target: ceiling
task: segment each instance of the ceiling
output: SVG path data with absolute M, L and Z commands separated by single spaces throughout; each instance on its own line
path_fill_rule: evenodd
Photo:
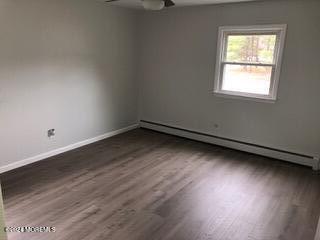
M 256 0 L 174 0 L 175 4 L 176 2 L 176 7 L 183 6 L 203 5 L 208 4 L 219 4 L 224 3 L 239 2 L 258 1 Z M 119 0 L 119 1 L 111 3 L 108 3 L 108 4 L 126 7 L 135 8 L 142 8 L 141 1 L 142 0 Z M 104 0 L 99 0 L 102 1 Z

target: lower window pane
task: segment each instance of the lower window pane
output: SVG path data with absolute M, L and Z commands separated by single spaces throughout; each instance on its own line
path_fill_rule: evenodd
M 270 88 L 272 71 L 272 67 L 259 66 L 235 65 L 226 64 L 225 66 L 222 85 L 222 90 L 253 94 L 268 95 Z

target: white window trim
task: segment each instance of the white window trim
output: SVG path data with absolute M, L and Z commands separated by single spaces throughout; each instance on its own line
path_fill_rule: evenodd
M 219 27 L 219 34 L 217 48 L 216 68 L 214 86 L 214 94 L 218 96 L 231 98 L 255 100 L 265 102 L 276 102 L 280 76 L 282 59 L 285 41 L 287 26 L 286 24 L 277 24 L 275 25 L 265 25 L 243 26 L 227 26 Z M 268 34 L 272 33 L 277 35 L 275 50 L 274 63 L 270 64 L 251 64 L 256 66 L 270 66 L 273 68 L 271 78 L 270 91 L 268 95 L 255 94 L 222 90 L 223 72 L 223 68 L 225 64 L 238 64 L 240 63 L 227 62 L 224 55 L 226 52 L 225 50 L 227 42 L 227 36 L 231 34 L 261 34 L 265 33 Z M 250 64 L 244 63 L 246 65 L 250 65 Z

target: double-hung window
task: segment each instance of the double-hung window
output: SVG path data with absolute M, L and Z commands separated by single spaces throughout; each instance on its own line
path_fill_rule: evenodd
M 277 91 L 280 75 L 282 54 L 284 46 L 286 30 L 286 25 L 263 25 L 261 26 L 219 27 L 219 33 L 214 91 L 218 95 L 258 99 L 269 101 L 275 101 L 277 96 Z

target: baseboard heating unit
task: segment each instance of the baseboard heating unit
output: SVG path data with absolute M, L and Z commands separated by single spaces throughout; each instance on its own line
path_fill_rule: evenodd
M 221 137 L 206 133 L 200 132 L 193 130 L 183 128 L 176 126 L 172 126 L 160 123 L 144 120 L 140 120 L 140 127 L 143 128 L 165 133 L 177 136 L 199 141 L 213 144 L 225 147 L 247 152 L 256 154 L 281 160 L 312 167 L 315 170 L 319 170 L 320 167 L 319 162 L 319 157 L 315 156 L 310 156 L 303 154 L 288 151 L 259 145 L 245 142 L 233 139 Z

